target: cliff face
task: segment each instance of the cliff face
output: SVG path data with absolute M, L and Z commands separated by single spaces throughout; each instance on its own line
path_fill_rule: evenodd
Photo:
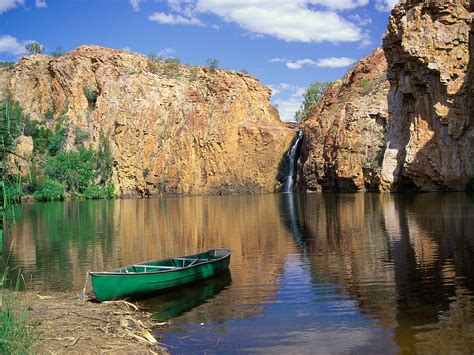
M 166 191 L 187 194 L 249 192 L 273 192 L 275 188 L 278 166 L 295 133 L 280 122 L 277 111 L 269 104 L 270 90 L 248 75 L 203 67 L 189 67 L 161 62 L 155 63 L 136 53 L 93 46 L 83 46 L 59 58 L 37 55 L 26 57 L 13 69 L 0 71 L 0 98 L 8 95 L 19 103 L 31 118 L 45 121 L 47 127 L 54 128 L 57 117 L 63 117 L 67 130 L 64 150 L 73 148 L 76 131 L 87 132 L 86 146 L 97 147 L 100 136 L 109 139 L 114 159 L 113 178 L 117 193 L 127 195 L 156 193 L 166 185 Z
M 452 190 L 463 189 L 474 174 L 474 130 L 472 58 L 473 50 L 472 8 L 469 0 L 407 0 L 399 3 L 393 11 L 383 45 L 388 61 L 388 78 L 390 82 L 388 101 L 390 113 L 387 128 L 388 146 L 385 154 L 382 173 L 382 184 L 384 189 L 399 190 L 412 186 L 425 190 L 436 190 L 443 189 Z
M 380 169 L 385 148 L 385 127 L 388 114 L 387 109 L 387 96 L 389 85 L 385 79 L 386 63 L 383 50 L 378 49 L 370 56 L 357 63 L 352 70 L 347 73 L 342 80 L 335 82 L 331 88 L 327 91 L 319 103 L 311 112 L 308 118 L 303 124 L 305 135 L 299 168 L 300 187 L 309 191 L 352 191 L 375 190 L 379 189 Z

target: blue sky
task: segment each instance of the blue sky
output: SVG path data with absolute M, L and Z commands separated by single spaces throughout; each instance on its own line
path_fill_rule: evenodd
M 333 81 L 341 77 L 355 61 L 371 53 L 373 49 L 380 46 L 382 37 L 386 29 L 390 9 L 396 4 L 397 0 L 0 0 L 0 61 L 17 61 L 25 52 L 24 45 L 33 39 L 44 45 L 46 55 L 60 46 L 65 50 L 71 50 L 83 44 L 95 44 L 115 48 L 122 48 L 145 54 L 156 52 L 169 57 L 178 57 L 184 64 L 205 65 L 208 58 L 217 58 L 222 69 L 246 70 L 275 91 L 271 101 L 278 107 L 282 120 L 291 120 L 302 101 L 302 93 L 313 81 Z

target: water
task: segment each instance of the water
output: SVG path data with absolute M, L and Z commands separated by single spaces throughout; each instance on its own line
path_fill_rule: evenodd
M 284 181 L 284 186 L 283 191 L 287 193 L 291 193 L 295 190 L 296 170 L 296 164 L 299 157 L 300 152 L 300 148 L 304 135 L 303 131 L 299 131 L 297 136 L 290 149 L 287 153 L 289 169 L 289 172 L 285 182 Z
M 52 291 L 81 290 L 87 270 L 112 268 L 141 261 L 186 254 L 216 246 L 227 246 L 233 249 L 230 272 L 198 285 L 187 287 L 143 302 L 157 320 L 168 320 L 171 325 L 159 334 L 173 353 L 270 353 L 459 353 L 472 354 L 474 350 L 474 196 L 462 193 L 446 194 L 372 194 L 310 195 L 290 194 L 251 196 L 191 197 L 138 200 L 92 201 L 22 205 L 16 225 L 12 229 L 14 243 L 6 239 L 4 249 L 11 250 L 10 261 L 23 269 L 30 286 L 42 294 Z

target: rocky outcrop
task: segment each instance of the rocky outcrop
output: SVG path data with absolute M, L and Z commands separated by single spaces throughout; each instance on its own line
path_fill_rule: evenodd
M 385 190 L 402 190 L 412 186 L 422 190 L 462 190 L 474 175 L 474 130 L 472 58 L 474 54 L 473 47 L 472 6 L 468 0 L 405 0 L 395 7 L 390 18 L 388 32 L 383 41 L 383 45 L 388 61 L 388 79 L 391 85 L 388 100 L 390 114 L 387 127 L 388 146 L 385 153 L 382 174 L 382 185 Z
M 122 50 L 116 50 L 93 46 L 83 46 L 59 58 L 53 58 L 42 55 L 34 55 L 23 58 L 13 70 L 0 69 L 0 97 L 8 96 L 19 103 L 31 118 L 45 121 L 47 126 L 54 129 L 60 118 L 64 121 L 67 131 L 64 149 L 73 149 L 77 131 L 88 137 L 85 146 L 97 147 L 101 136 L 110 141 L 114 163 L 112 179 L 119 195 L 155 194 L 161 191 L 184 194 L 273 192 L 276 188 L 276 177 L 280 160 L 295 135 L 294 131 L 285 127 L 269 101 L 271 92 L 253 77 L 245 74 L 204 67 L 190 67 L 170 62 L 151 62 L 145 56 Z
M 336 82 L 331 86 L 303 124 L 305 135 L 299 169 L 299 180 L 301 188 L 310 191 L 354 191 L 375 190 L 379 189 L 380 169 L 385 148 L 385 127 L 388 114 L 387 107 L 387 96 L 389 85 L 386 79 L 386 63 L 383 51 L 378 49 L 370 56 L 360 61 L 345 75 L 343 79 Z

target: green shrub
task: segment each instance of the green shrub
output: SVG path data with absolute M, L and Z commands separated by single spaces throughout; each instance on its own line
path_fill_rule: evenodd
M 66 51 L 63 50 L 61 46 L 58 46 L 55 51 L 52 51 L 51 53 L 52 57 L 57 58 L 62 56 L 66 54 Z
M 8 181 L 5 185 L 5 191 L 7 195 L 12 203 L 16 203 L 20 202 L 21 197 L 24 195 L 22 188 L 21 183 L 17 182 L 12 182 L 8 183 Z
M 465 187 L 465 190 L 468 191 L 474 191 L 474 176 L 473 176 L 471 177 L 470 177 Z
M 219 60 L 214 58 L 208 58 L 206 62 L 208 66 L 211 70 L 211 72 L 216 72 L 218 68 L 219 64 Z
M 106 184 L 104 185 L 92 185 L 88 187 L 85 189 L 83 194 L 84 198 L 89 199 L 110 199 L 114 197 L 114 186 L 111 184 Z
M 15 68 L 16 64 L 17 63 L 11 62 L 0 62 L 0 68 L 5 68 L 10 69 Z
M 309 86 L 305 91 L 303 95 L 304 101 L 298 110 L 295 114 L 295 119 L 299 122 L 304 121 L 310 112 L 313 107 L 317 105 L 331 84 L 330 82 L 315 82 Z
M 71 151 L 59 153 L 56 157 L 50 157 L 47 161 L 45 169 L 47 174 L 50 178 L 55 179 L 65 185 L 68 191 L 78 193 L 82 193 L 95 180 L 96 174 L 95 168 L 96 158 L 96 153 L 91 149 L 80 148 L 78 152 Z
M 14 292 L 7 293 L 0 289 L 0 304 L 1 308 L 0 315 L 0 354 L 29 354 L 33 352 L 32 346 L 39 336 L 39 333 L 37 329 L 37 324 L 33 324 L 29 321 L 27 307 L 19 301 L 20 297 Z
M 112 174 L 112 170 L 114 161 L 111 150 L 110 145 L 108 138 L 101 135 L 99 139 L 99 144 L 97 154 L 96 165 L 96 169 L 101 182 L 104 183 L 108 182 Z
M 160 193 L 165 193 L 167 189 L 169 182 L 168 178 L 165 176 L 163 177 L 161 177 L 158 182 L 158 189 Z
M 44 51 L 44 47 L 43 45 L 36 41 L 29 41 L 25 46 L 25 48 L 28 52 L 30 54 L 42 54 Z
M 81 146 L 82 146 L 84 142 L 88 140 L 90 137 L 90 136 L 87 130 L 79 128 L 77 128 L 74 135 L 75 137 L 75 144 Z
M 46 119 L 51 120 L 54 118 L 54 110 L 52 108 L 48 108 L 45 112 L 44 116 Z
M 86 88 L 84 91 L 84 93 L 88 102 L 90 108 L 94 108 L 96 104 L 98 96 L 98 91 L 92 88 Z
M 179 66 L 180 62 L 179 58 L 169 58 L 164 61 L 163 72 L 164 75 L 170 78 L 175 78 L 180 75 L 179 74 Z
M 380 77 L 373 79 L 362 79 L 360 82 L 360 92 L 362 95 L 366 95 L 372 92 L 373 91 L 381 84 L 386 80 L 386 75 L 385 73 L 380 76 Z
M 42 187 L 35 191 L 34 196 L 36 200 L 41 201 L 57 201 L 64 200 L 64 188 L 62 184 L 56 180 L 49 179 L 44 182 Z
M 64 128 L 58 128 L 51 137 L 48 143 L 48 147 L 49 153 L 53 156 L 57 155 L 60 151 L 63 145 L 65 136 L 66 134 L 66 129 Z

